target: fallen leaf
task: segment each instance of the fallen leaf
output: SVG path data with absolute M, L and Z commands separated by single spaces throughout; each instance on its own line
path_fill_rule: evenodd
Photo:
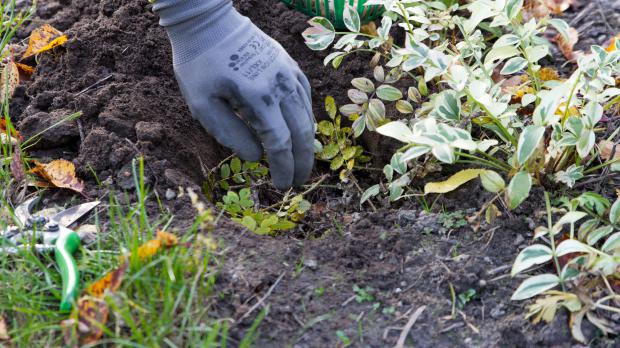
M 47 182 L 52 187 L 69 189 L 81 194 L 84 189 L 84 183 L 76 177 L 75 168 L 74 164 L 69 161 L 60 159 L 62 160 L 55 160 L 49 163 L 45 164 L 37 162 L 35 167 L 30 171 L 39 176 Z
M 103 277 L 94 283 L 90 285 L 86 288 L 86 292 L 92 296 L 96 298 L 102 298 L 106 291 L 116 292 L 120 286 L 125 273 L 128 267 L 128 263 L 124 262 L 122 266 L 114 270 L 109 272 Z
M 26 178 L 25 170 L 22 161 L 21 150 L 20 146 L 16 146 L 10 164 L 10 169 L 13 176 L 15 180 L 19 183 L 23 182 Z
M 616 146 L 614 142 L 606 140 L 602 140 L 598 143 L 601 159 L 602 159 L 606 161 L 610 160 L 612 157 L 612 151 L 613 153 L 613 158 L 616 159 L 620 158 L 620 146 Z M 614 149 L 615 146 L 615 151 Z
M 617 50 L 617 48 L 615 44 L 616 40 L 620 40 L 620 34 L 616 35 L 618 36 L 612 38 L 609 43 L 606 49 L 608 53 L 609 52 L 612 52 L 616 50 Z
M 5 134 L 7 134 L 7 125 L 6 120 L 2 118 L 1 120 L 0 118 L 0 131 Z M 23 138 L 20 134 L 14 127 L 10 127 L 11 133 L 12 136 L 19 139 L 20 141 L 24 139 Z
M 435 193 L 445 193 L 450 192 L 456 189 L 466 183 L 478 177 L 482 173 L 486 171 L 485 169 L 465 169 L 453 175 L 445 181 L 441 182 L 435 182 L 427 183 L 424 188 L 424 194 Z
M 80 298 L 77 302 L 77 306 L 74 310 L 70 318 L 60 323 L 63 328 L 65 344 L 67 346 L 74 347 L 97 343 L 103 336 L 103 328 L 107 322 L 109 314 L 109 310 L 105 301 L 101 299 L 88 296 Z
M 45 24 L 34 30 L 31 34 L 26 52 L 23 54 L 22 59 L 53 49 L 53 48 L 64 44 L 68 39 L 68 37 L 58 30 L 47 24 Z
M 554 68 L 548 67 L 542 67 L 539 72 L 539 76 L 542 81 L 555 81 L 560 80 L 560 77 L 558 72 Z
M 571 27 L 569 29 L 569 40 L 566 40 L 560 33 L 554 38 L 560 50 L 567 60 L 572 60 L 575 58 L 574 49 L 575 44 L 579 41 L 579 36 L 578 32 L 575 28 Z
M 32 75 L 34 72 L 34 67 L 30 66 L 26 64 L 16 62 L 15 64 L 19 70 L 20 74 L 20 80 L 25 80 L 30 79 Z
M 11 98 L 14 92 L 20 81 L 19 76 L 19 71 L 16 63 L 10 60 L 4 66 L 0 75 L 0 101 L 4 102 L 6 100 Z
M 542 3 L 550 10 L 552 14 L 561 14 L 570 8 L 573 4 L 574 0 L 543 0 Z
M 10 337 L 8 334 L 8 330 L 6 322 L 4 317 L 2 316 L 0 316 L 0 341 L 6 341 L 10 339 Z
M 164 231 L 158 231 L 156 238 L 146 242 L 138 248 L 137 255 L 140 260 L 144 260 L 149 258 L 155 255 L 162 247 L 166 247 L 166 248 L 174 246 L 178 244 L 178 240 L 176 236 Z

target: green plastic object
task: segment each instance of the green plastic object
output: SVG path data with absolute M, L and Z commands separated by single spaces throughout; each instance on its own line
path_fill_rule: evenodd
M 55 256 L 58 267 L 59 267 L 62 280 L 62 290 L 60 308 L 60 312 L 67 312 L 71 310 L 73 302 L 76 298 L 79 285 L 79 272 L 73 255 L 79 248 L 81 241 L 77 233 L 69 229 L 61 227 L 60 235 L 59 236 L 55 243 Z
M 370 6 L 364 6 L 367 0 L 281 0 L 281 1 L 294 8 L 310 16 L 319 16 L 327 18 L 333 23 L 336 28 L 341 29 L 346 28 L 343 21 L 343 15 L 344 7 L 347 2 L 352 6 L 356 7 L 363 22 L 367 22 L 377 18 L 383 13 L 383 7 L 378 5 Z

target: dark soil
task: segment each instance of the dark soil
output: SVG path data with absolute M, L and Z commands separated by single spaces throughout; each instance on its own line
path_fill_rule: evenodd
M 525 304 L 508 301 L 518 282 L 507 275 L 517 251 L 527 245 L 538 215 L 531 204 L 501 218 L 498 223 L 475 232 L 469 227 L 456 228 L 440 213 L 426 213 L 410 202 L 396 209 L 357 213 L 357 200 L 337 190 L 316 192 L 312 198 L 316 207 L 296 234 L 277 237 L 259 237 L 226 221 L 214 232 L 228 247 L 218 286 L 222 300 L 214 304 L 213 315 L 240 318 L 274 285 L 274 289 L 264 303 L 271 308 L 262 326 L 258 347 L 336 347 L 342 342 L 336 334 L 340 329 L 356 347 L 393 347 L 410 315 L 421 306 L 427 306 L 409 333 L 408 344 L 420 347 L 496 347 L 573 346 L 564 313 L 550 325 L 533 326 L 524 318 Z M 12 115 L 25 136 L 35 134 L 75 111 L 82 111 L 82 118 L 45 134 L 29 154 L 43 160 L 62 157 L 76 162 L 80 177 L 88 181 L 88 196 L 99 196 L 111 189 L 132 190 L 131 162 L 137 155 L 145 156 L 148 182 L 162 197 L 166 189 L 181 186 L 200 187 L 206 172 L 228 154 L 193 121 L 173 78 L 168 40 L 146 0 L 64 0 L 40 2 L 38 20 L 19 32 L 22 39 L 44 21 L 67 33 L 70 39 L 65 47 L 41 56 L 33 81 L 19 88 L 11 106 Z M 322 66 L 324 54 L 307 50 L 300 35 L 308 19 L 273 0 L 238 0 L 234 4 L 266 32 L 280 42 L 299 63 L 312 82 L 316 117 L 322 117 L 324 96 L 331 95 L 342 103 L 351 78 L 368 74 L 368 59 L 350 59 L 337 71 Z M 472 184 L 446 197 L 435 206 L 469 215 L 488 197 L 476 184 Z M 605 10 L 605 21 L 595 12 L 587 16 L 586 39 L 600 44 L 609 36 L 605 23 L 620 29 L 618 8 Z M 192 209 L 186 198 L 163 201 L 181 226 L 191 223 Z M 457 295 L 473 289 L 476 295 L 452 317 L 451 285 Z M 233 336 L 239 338 L 252 321 L 255 313 L 232 328 Z M 367 290 L 370 296 L 355 298 L 354 285 Z M 591 330 L 594 344 L 613 346 L 613 342 L 598 340 Z M 618 5 L 612 0 L 602 3 Z

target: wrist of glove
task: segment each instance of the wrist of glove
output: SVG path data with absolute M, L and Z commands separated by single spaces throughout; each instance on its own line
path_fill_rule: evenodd
M 314 119 L 312 113 L 310 86 L 306 77 L 282 47 L 234 9 L 230 0 L 159 0 L 153 8 L 160 16 L 160 24 L 166 28 L 172 45 L 175 76 L 194 117 L 200 121 L 203 127 L 223 145 L 234 150 L 243 160 L 256 161 L 266 152 L 274 185 L 281 190 L 302 184 L 309 178 L 313 163 Z

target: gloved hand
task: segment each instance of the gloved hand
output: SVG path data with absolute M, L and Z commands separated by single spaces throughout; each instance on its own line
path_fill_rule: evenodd
M 309 82 L 296 63 L 278 43 L 269 37 L 233 8 L 231 0 L 157 0 L 153 8 L 160 15 L 160 24 L 166 28 L 173 48 L 174 71 L 180 87 L 193 115 L 218 142 L 234 151 L 244 160 L 257 161 L 266 150 L 273 182 L 279 190 L 303 184 L 310 176 L 314 159 L 313 149 L 314 125 Z

